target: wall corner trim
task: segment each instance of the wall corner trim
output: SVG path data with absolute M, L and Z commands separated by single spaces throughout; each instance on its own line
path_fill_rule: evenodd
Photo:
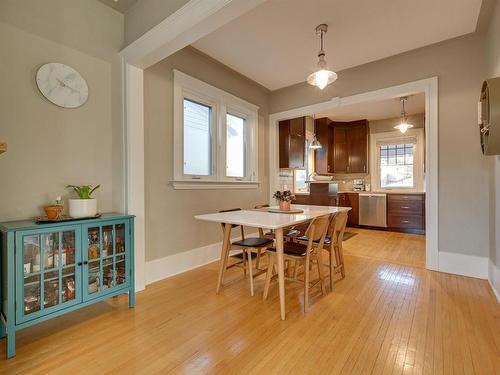
M 453 274 L 483 279 L 488 279 L 488 258 L 479 256 L 447 252 L 439 252 L 439 266 L 438 271 Z
M 489 274 L 488 281 L 492 289 L 492 290 L 496 297 L 498 302 L 500 303 L 500 268 L 495 265 L 490 258 L 489 263 Z

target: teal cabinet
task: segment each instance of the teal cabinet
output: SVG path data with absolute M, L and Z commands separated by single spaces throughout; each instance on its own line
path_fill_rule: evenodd
M 128 215 L 104 214 L 101 218 L 89 220 L 78 220 L 61 223 L 37 224 L 30 220 L 0 223 L 1 245 L 1 313 L 0 336 L 7 338 L 7 354 L 9 358 L 15 356 L 15 335 L 16 331 L 116 295 L 128 292 L 130 308 L 135 305 L 134 290 L 134 280 L 133 217 Z

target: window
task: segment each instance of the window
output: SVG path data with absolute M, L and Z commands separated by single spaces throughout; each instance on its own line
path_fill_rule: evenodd
M 370 165 L 373 166 L 370 170 L 372 190 L 377 191 L 390 191 L 399 190 L 407 192 L 415 191 L 420 192 L 424 191 L 425 173 L 424 167 L 425 141 L 424 128 L 409 129 L 404 135 L 397 131 L 385 132 L 370 134 Z
M 384 145 L 380 146 L 380 153 L 379 157 L 380 163 L 380 184 L 381 188 L 414 188 L 414 144 L 393 144 L 391 145 Z
M 245 176 L 245 119 L 228 113 L 226 116 L 226 176 L 233 177 L 239 177 L 241 178 Z
M 310 184 L 306 183 L 308 174 L 306 169 L 295 169 L 294 172 L 294 192 L 300 194 L 308 194 L 309 192 L 309 185 Z
M 213 189 L 236 188 L 254 188 L 258 186 L 257 171 L 257 115 L 258 107 L 232 95 L 174 69 L 174 177 L 173 186 L 177 189 Z
M 200 175 L 207 176 L 211 175 L 211 115 L 212 107 L 186 99 L 184 99 L 183 106 L 183 112 L 184 142 L 183 146 L 184 152 L 184 175 Z

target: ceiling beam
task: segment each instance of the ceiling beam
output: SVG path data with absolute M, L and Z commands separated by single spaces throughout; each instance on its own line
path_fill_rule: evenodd
M 126 62 L 139 68 L 144 69 L 164 59 L 174 53 L 240 16 L 267 0 L 192 0 L 122 50 L 120 53 Z

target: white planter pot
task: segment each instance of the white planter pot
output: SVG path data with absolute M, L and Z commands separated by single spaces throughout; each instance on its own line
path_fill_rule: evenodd
M 97 213 L 97 199 L 69 199 L 69 215 L 74 218 L 87 217 L 95 216 Z

